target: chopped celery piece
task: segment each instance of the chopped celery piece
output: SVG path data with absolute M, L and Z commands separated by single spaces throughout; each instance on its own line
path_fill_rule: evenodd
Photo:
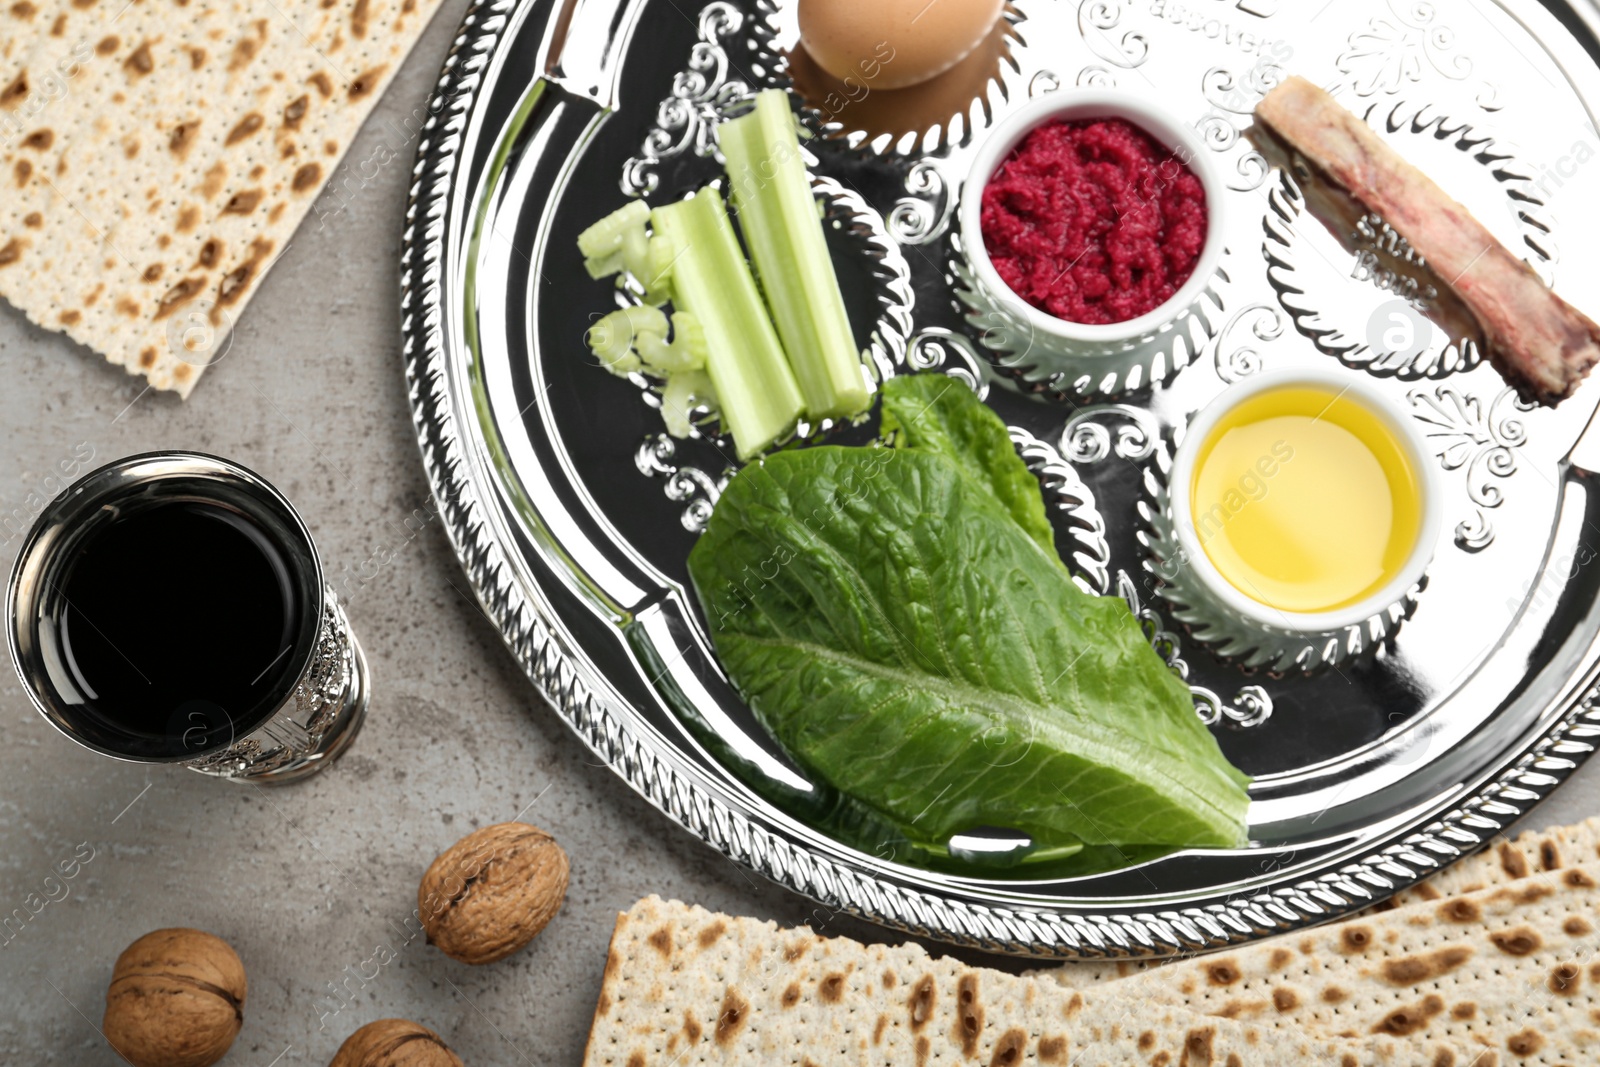
M 788 97 L 781 89 L 758 93 L 754 110 L 718 128 L 733 201 L 767 303 L 803 395 L 807 412 L 814 418 L 845 418 L 861 413 L 870 405 L 871 393 L 827 246 L 823 227 L 802 156 Z
M 632 306 L 620 309 L 635 340 L 642 335 L 652 335 L 659 338 L 666 338 L 669 329 L 668 318 L 659 308 L 648 306 Z
M 624 268 L 622 253 L 618 252 L 603 257 L 585 258 L 584 265 L 591 279 L 599 280 L 619 273 Z
M 649 240 L 646 257 L 646 273 L 638 276 L 645 288 L 645 299 L 647 303 L 657 304 L 664 303 L 672 298 L 671 279 L 674 251 L 670 241 L 653 237 Z
M 650 238 L 642 224 L 624 231 L 621 256 L 624 267 L 631 274 L 642 281 L 650 276 L 649 256 L 648 251 Z
M 704 371 L 686 371 L 670 375 L 662 396 L 662 414 L 668 433 L 675 438 L 688 437 L 691 427 L 691 414 L 694 408 L 704 405 L 716 409 L 717 399 L 710 377 Z
M 724 423 L 732 434 L 739 459 L 750 459 L 791 430 L 804 409 L 800 391 L 733 231 L 720 192 L 708 186 L 687 200 L 656 208 L 650 216 L 656 239 L 670 241 L 674 298 L 677 308 L 692 315 L 704 333 L 707 371 L 718 397 Z
M 664 339 L 668 325 L 667 317 L 657 308 L 634 306 L 614 311 L 601 318 L 588 332 L 586 339 L 592 352 L 608 370 L 622 377 L 641 368 L 641 360 L 635 349 L 642 342 Z
M 580 252 L 587 260 L 602 260 L 624 249 L 629 231 L 636 230 L 642 234 L 650 213 L 648 205 L 643 201 L 636 198 L 586 229 L 579 235 L 578 242 Z
M 658 373 L 669 374 L 700 370 L 705 367 L 705 347 L 704 332 L 692 315 L 679 311 L 672 316 L 674 336 L 670 345 L 664 338 L 645 335 L 639 336 L 636 341 L 636 350 L 649 369 Z

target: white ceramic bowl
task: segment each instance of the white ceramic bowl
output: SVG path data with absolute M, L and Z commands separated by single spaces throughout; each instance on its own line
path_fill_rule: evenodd
M 1358 626 L 1405 601 L 1411 588 L 1420 581 L 1436 550 L 1443 523 L 1441 487 L 1430 449 L 1411 418 L 1367 379 L 1350 370 L 1307 368 L 1263 372 L 1230 387 L 1192 418 L 1175 456 L 1167 493 L 1169 517 L 1181 549 L 1184 568 L 1208 596 L 1233 615 L 1268 632 L 1301 635 L 1335 635 L 1349 627 Z M 1299 386 L 1323 389 L 1359 403 L 1386 424 L 1416 473 L 1421 496 L 1418 538 L 1404 564 L 1386 584 L 1361 601 L 1335 610 L 1319 612 L 1285 611 L 1260 602 L 1237 589 L 1216 569 L 1197 535 L 1190 499 L 1197 454 L 1221 419 L 1243 403 L 1266 392 Z
M 1034 351 L 1075 356 L 1117 353 L 1139 345 L 1192 309 L 1214 279 L 1224 250 L 1227 188 L 1212 156 L 1196 131 L 1147 97 L 1120 89 L 1065 88 L 1035 99 L 996 125 L 975 152 L 959 203 L 960 235 L 967 264 L 982 295 L 997 311 L 1026 326 Z M 982 192 L 1006 158 L 1032 130 L 1050 121 L 1121 118 L 1143 129 L 1177 156 L 1200 179 L 1206 195 L 1208 218 L 1207 238 L 1193 273 L 1168 301 L 1142 316 L 1119 323 L 1098 325 L 1069 322 L 1031 306 L 1001 279 L 986 250 L 981 229 Z

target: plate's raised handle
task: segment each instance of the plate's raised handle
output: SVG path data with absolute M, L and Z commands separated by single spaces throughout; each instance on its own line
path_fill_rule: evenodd
M 544 76 L 573 94 L 589 98 L 608 110 L 617 107 L 618 74 L 646 0 L 556 0 L 559 5 L 546 36 L 546 56 L 543 66 Z

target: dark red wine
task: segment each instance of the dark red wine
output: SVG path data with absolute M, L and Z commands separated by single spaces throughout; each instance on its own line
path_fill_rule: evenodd
M 270 531 L 241 511 L 211 503 L 181 499 L 147 502 L 107 521 L 99 518 L 69 559 L 57 584 L 56 633 L 63 667 L 83 699 L 77 710 L 93 722 L 89 731 L 107 748 L 142 758 L 182 758 L 227 745 L 262 723 L 287 697 L 310 652 L 294 552 L 286 552 Z

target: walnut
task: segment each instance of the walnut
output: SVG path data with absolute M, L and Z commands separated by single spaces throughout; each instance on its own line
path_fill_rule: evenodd
M 330 1067 L 463 1067 L 463 1063 L 445 1044 L 437 1033 L 417 1023 L 399 1019 L 382 1019 L 360 1027 L 342 1044 L 331 1062 Z
M 543 830 L 521 823 L 503 823 L 482 828 L 463 838 L 435 859 L 424 875 L 418 890 L 419 915 L 430 943 L 457 961 L 476 965 L 498 961 L 528 944 L 547 924 L 562 904 L 568 881 L 568 859 L 558 844 Z
M 223 1057 L 240 1031 L 247 982 L 242 962 L 226 941 L 196 929 L 175 928 L 154 931 L 136 940 L 118 956 L 107 995 L 102 1031 L 112 1048 L 135 1067 L 208 1067 Z

